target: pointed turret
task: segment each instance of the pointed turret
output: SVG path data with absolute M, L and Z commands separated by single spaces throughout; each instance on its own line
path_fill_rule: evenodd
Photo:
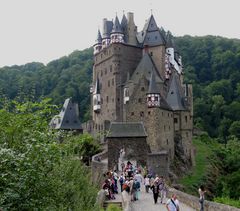
M 80 132 L 82 132 L 82 128 L 81 123 L 79 119 L 79 113 L 78 104 L 73 102 L 72 99 L 73 98 L 69 98 L 65 100 L 63 107 L 60 113 L 52 119 L 50 123 L 50 127 L 54 129 L 69 130 L 76 130 Z
M 160 91 L 157 86 L 155 76 L 154 70 L 152 70 L 152 71 L 149 83 L 149 87 L 147 95 L 147 103 L 148 107 L 160 107 Z
M 163 45 L 165 44 L 165 40 L 157 25 L 155 20 L 152 14 L 148 20 L 147 20 L 145 24 L 142 32 L 138 34 L 138 41 L 144 46 L 154 46 Z
M 99 112 L 100 112 L 101 107 L 101 103 L 100 88 L 99 79 L 97 78 L 96 80 L 94 93 L 93 94 L 93 108 L 94 112 L 98 113 Z
M 172 77 L 172 78 L 169 90 L 167 97 L 167 102 L 171 107 L 174 111 L 185 110 L 187 110 L 186 109 L 183 103 L 183 97 L 184 97 L 182 92 L 180 82 L 179 77 L 175 72 Z
M 119 21 L 118 17 L 116 15 L 113 27 L 111 34 L 116 33 L 123 33 L 122 30 L 122 28 Z
M 124 13 L 121 21 L 121 25 L 123 31 L 125 28 L 126 30 L 128 22 L 126 17 Z
M 98 35 L 97 36 L 96 43 L 98 44 L 102 43 L 102 37 L 99 29 L 98 31 Z
M 116 16 L 113 27 L 111 34 L 111 43 L 122 43 L 124 42 L 123 38 L 124 36 L 119 20 L 117 16 Z
M 98 51 L 99 53 L 102 48 L 102 37 L 99 29 L 98 32 L 98 33 L 96 41 L 94 47 L 94 55 L 98 53 Z

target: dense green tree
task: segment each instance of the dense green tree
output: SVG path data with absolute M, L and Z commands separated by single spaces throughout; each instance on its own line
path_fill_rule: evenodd
M 49 100 L 46 99 L 37 103 L 33 102 L 19 103 L 15 101 L 7 101 L 0 110 L 0 126 L 1 124 L 0 136 L 0 209 L 9 210 L 83 210 L 90 211 L 95 210 L 95 202 L 97 190 L 90 182 L 89 177 L 89 171 L 81 161 L 74 151 L 71 134 L 63 135 L 64 143 L 60 144 L 58 140 L 59 138 L 59 132 L 49 130 L 48 125 L 50 119 L 56 112 L 56 107 L 49 104 Z M 98 151 L 99 147 L 95 142 L 93 145 L 93 139 L 86 135 L 82 136 L 75 136 L 73 140 L 82 140 L 74 143 L 74 148 L 79 148 L 78 153 L 86 156 L 90 156 Z

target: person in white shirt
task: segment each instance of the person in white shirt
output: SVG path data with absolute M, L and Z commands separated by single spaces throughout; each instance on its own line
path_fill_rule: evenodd
M 168 211 L 180 211 L 179 204 L 179 202 L 177 198 L 176 194 L 173 194 L 170 200 L 169 198 L 166 205 Z
M 149 191 L 150 183 L 150 178 L 149 177 L 145 175 L 144 178 L 144 182 L 146 193 L 150 192 Z

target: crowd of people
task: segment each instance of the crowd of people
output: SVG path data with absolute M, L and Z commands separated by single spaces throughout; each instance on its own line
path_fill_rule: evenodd
M 179 206 L 179 202 L 175 193 L 170 197 L 172 198 L 167 199 L 168 186 L 163 176 L 154 175 L 143 168 L 134 166 L 129 160 L 126 165 L 121 165 L 122 170 L 119 176 L 116 170 L 106 172 L 105 177 L 106 177 L 105 181 L 102 186 L 102 188 L 105 192 L 107 199 L 111 200 L 115 199 L 115 194 L 121 192 L 123 201 L 130 201 L 134 202 L 140 199 L 140 190 L 144 191 L 147 193 L 152 194 L 153 198 L 153 203 L 155 204 L 160 203 L 165 205 L 168 211 L 178 211 L 180 210 Z M 203 211 L 204 209 L 204 195 L 206 191 L 201 185 L 198 191 L 200 196 L 199 200 L 200 206 L 200 210 Z M 120 190 L 117 188 L 120 187 Z
M 107 199 L 111 200 L 116 198 L 113 196 L 121 191 L 123 198 L 130 198 L 128 199 L 133 202 L 140 199 L 140 191 L 141 189 L 148 193 L 153 195 L 153 202 L 154 204 L 160 203 L 170 207 L 173 201 L 167 199 L 167 195 L 168 187 L 165 180 L 163 176 L 154 175 L 143 168 L 134 166 L 129 160 L 124 166 L 122 165 L 122 170 L 120 175 L 118 175 L 116 170 L 114 171 L 109 171 L 105 173 L 106 178 L 104 183 L 102 186 L 106 194 Z M 178 205 L 177 199 L 174 199 L 177 207 Z M 117 190 L 119 186 L 120 190 Z

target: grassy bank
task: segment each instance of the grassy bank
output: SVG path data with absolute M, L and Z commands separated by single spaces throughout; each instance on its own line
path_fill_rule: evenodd
M 196 164 L 193 168 L 189 175 L 186 176 L 180 179 L 179 183 L 183 185 L 185 187 L 185 191 L 196 196 L 198 187 L 200 185 L 206 172 L 206 169 L 208 165 L 208 158 L 212 151 L 212 149 L 213 145 L 208 143 L 207 145 L 205 141 L 204 141 L 199 138 L 194 138 L 193 140 L 193 144 L 195 148 L 196 153 L 195 156 L 195 160 Z

